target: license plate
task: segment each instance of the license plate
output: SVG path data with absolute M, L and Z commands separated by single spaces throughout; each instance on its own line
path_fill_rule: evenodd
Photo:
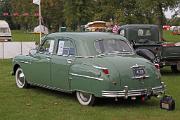
M 134 76 L 144 76 L 145 75 L 145 71 L 144 68 L 138 67 L 132 69 L 135 69 L 133 70 L 134 74 Z

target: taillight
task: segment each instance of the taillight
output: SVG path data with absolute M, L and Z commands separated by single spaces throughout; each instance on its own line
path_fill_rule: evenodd
M 160 68 L 159 64 L 155 64 L 155 66 L 159 71 L 160 69 Z
M 109 70 L 107 69 L 102 69 L 103 73 L 107 75 L 109 74 Z
M 105 75 L 109 75 L 109 70 L 106 68 L 98 66 L 92 66 L 95 67 L 97 69 L 102 70 L 102 71 Z

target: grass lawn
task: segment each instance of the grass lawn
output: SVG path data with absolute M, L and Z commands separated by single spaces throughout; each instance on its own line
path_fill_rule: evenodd
M 39 42 L 39 34 L 36 34 L 25 31 L 19 30 L 12 30 L 12 37 L 13 41 L 25 41 L 26 42 L 31 41 L 35 41 Z
M 180 73 L 176 74 L 171 73 L 169 69 L 162 70 L 162 79 L 167 85 L 167 94 L 171 95 L 175 98 L 176 102 L 176 111 L 171 111 L 161 110 L 159 107 L 159 99 L 153 98 L 145 103 L 129 101 L 121 101 L 116 102 L 113 100 L 106 99 L 100 100 L 94 107 L 84 106 L 80 105 L 73 94 L 69 94 L 58 92 L 53 91 L 37 87 L 33 87 L 28 89 L 18 89 L 15 84 L 15 77 L 10 75 L 11 69 L 11 60 L 0 60 L 0 104 L 1 102 L 0 109 L 0 116 L 1 120 L 86 120 L 127 120 L 131 119 L 136 120 L 146 120 L 144 119 L 153 120 L 180 120 L 180 95 L 179 93 L 180 89 L 179 84 L 180 86 Z
M 180 35 L 173 35 L 171 31 L 163 31 L 163 37 L 166 41 L 173 42 L 180 42 Z
M 12 30 L 12 35 L 13 41 L 34 41 L 39 42 L 39 34 L 36 34 L 25 31 L 17 30 Z M 180 42 L 180 35 L 173 35 L 171 31 L 163 31 L 163 37 L 166 41 L 173 42 Z

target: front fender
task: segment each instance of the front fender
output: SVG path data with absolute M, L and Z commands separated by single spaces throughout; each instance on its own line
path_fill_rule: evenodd
M 19 60 L 17 60 L 16 56 L 14 59 L 13 57 L 12 64 L 12 70 L 11 75 L 15 75 L 16 71 L 18 68 L 19 67 L 21 66 Z

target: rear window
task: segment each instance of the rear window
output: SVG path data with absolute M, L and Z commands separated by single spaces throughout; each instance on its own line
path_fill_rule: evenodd
M 111 39 L 107 40 L 99 40 L 95 42 L 95 47 L 97 52 L 100 53 L 107 53 L 122 52 L 133 52 L 131 47 L 128 43 L 128 42 L 122 40 L 114 39 Z

